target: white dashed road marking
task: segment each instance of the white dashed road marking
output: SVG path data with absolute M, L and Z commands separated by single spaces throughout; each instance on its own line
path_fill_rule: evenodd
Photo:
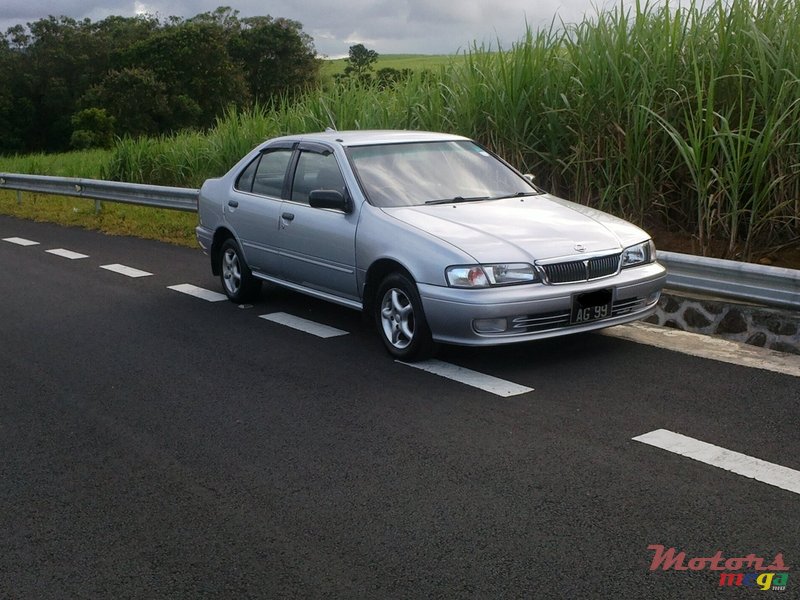
M 4 238 L 3 241 L 11 243 L 22 246 L 28 246 L 39 245 L 39 242 L 17 237 L 11 237 L 9 238 Z
M 83 254 L 65 249 L 58 248 L 56 249 L 46 250 L 46 252 L 51 254 L 72 260 L 88 258 L 88 255 Z
M 504 397 L 514 396 L 534 391 L 533 388 L 523 386 L 462 367 L 441 361 L 434 359 L 415 363 L 396 362 L 412 367 L 480 389 Z
M 800 471 L 795 470 L 758 459 L 667 430 L 659 429 L 631 439 L 656 447 L 747 477 L 796 493 L 800 495 Z
M 179 285 L 167 286 L 167 288 L 172 290 L 195 297 L 211 302 L 218 302 L 228 300 L 226 295 L 189 284 L 177 284 Z
M 757 347 L 739 342 L 649 324 L 641 322 L 637 322 L 613 327 L 603 330 L 602 334 L 695 356 L 742 366 L 757 368 L 793 376 L 800 377 L 800 356 Z
M 298 317 L 282 312 L 278 312 L 258 316 L 262 319 L 290 327 L 297 330 L 314 335 L 321 338 L 328 338 L 347 335 L 348 332 Z
M 111 264 L 107 265 L 101 265 L 100 268 L 107 270 L 133 278 L 143 277 L 152 275 L 152 273 L 140 270 L 120 264 Z

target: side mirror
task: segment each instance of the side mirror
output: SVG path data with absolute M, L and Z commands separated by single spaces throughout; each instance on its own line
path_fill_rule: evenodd
M 349 199 L 337 190 L 330 190 L 320 189 L 318 190 L 312 190 L 309 194 L 309 206 L 316 208 L 321 208 L 339 210 L 346 213 L 350 213 L 352 209 Z
M 531 183 L 534 183 L 535 177 L 535 175 L 528 173 L 527 173 L 522 176 L 526 179 Z

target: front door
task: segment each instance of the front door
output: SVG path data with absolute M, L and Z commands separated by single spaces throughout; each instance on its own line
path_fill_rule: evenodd
M 280 244 L 284 259 L 284 278 L 291 282 L 323 292 L 358 301 L 355 267 L 355 238 L 358 219 L 358 210 L 348 213 L 331 209 L 312 208 L 308 203 L 309 192 L 319 189 L 337 190 L 344 194 L 348 193 L 337 159 L 331 150 L 317 145 L 301 144 L 293 175 L 289 199 L 282 204 L 280 211 Z

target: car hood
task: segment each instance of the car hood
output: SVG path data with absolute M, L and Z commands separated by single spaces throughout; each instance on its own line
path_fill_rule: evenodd
M 441 239 L 457 247 L 480 263 L 501 262 L 530 262 L 596 253 L 620 251 L 625 247 L 647 240 L 649 236 L 636 226 L 606 213 L 548 195 L 474 202 L 407 207 L 383 208 L 384 212 L 408 225 Z M 576 246 L 584 248 L 580 252 Z

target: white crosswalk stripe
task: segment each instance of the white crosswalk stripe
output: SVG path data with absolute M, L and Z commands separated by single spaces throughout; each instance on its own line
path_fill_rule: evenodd
M 508 381 L 435 359 L 413 363 L 397 362 L 412 367 L 483 390 L 502 397 L 509 397 L 535 391 L 531 388 L 516 384 Z
M 11 237 L 7 238 L 4 238 L 3 241 L 22 246 L 28 246 L 39 245 L 39 242 L 34 241 L 23 238 L 17 237 Z
M 348 332 L 329 326 L 281 312 L 259 315 L 260 318 L 320 337 L 321 338 L 328 338 L 347 335 Z
M 170 289 L 185 294 L 211 302 L 218 302 L 227 300 L 227 296 L 223 294 L 209 290 L 190 284 L 177 284 L 179 285 L 166 286 Z
M 47 253 L 62 257 L 67 259 L 74 260 L 88 258 L 88 255 L 61 248 L 57 248 L 55 249 L 46 250 Z
M 101 265 L 100 268 L 110 271 L 133 278 L 143 277 L 153 275 L 151 273 L 120 264 L 109 264 L 107 265 Z
M 796 493 L 800 495 L 800 471 L 785 467 L 730 450 L 664 429 L 658 429 L 631 439 L 671 452 L 771 485 Z

